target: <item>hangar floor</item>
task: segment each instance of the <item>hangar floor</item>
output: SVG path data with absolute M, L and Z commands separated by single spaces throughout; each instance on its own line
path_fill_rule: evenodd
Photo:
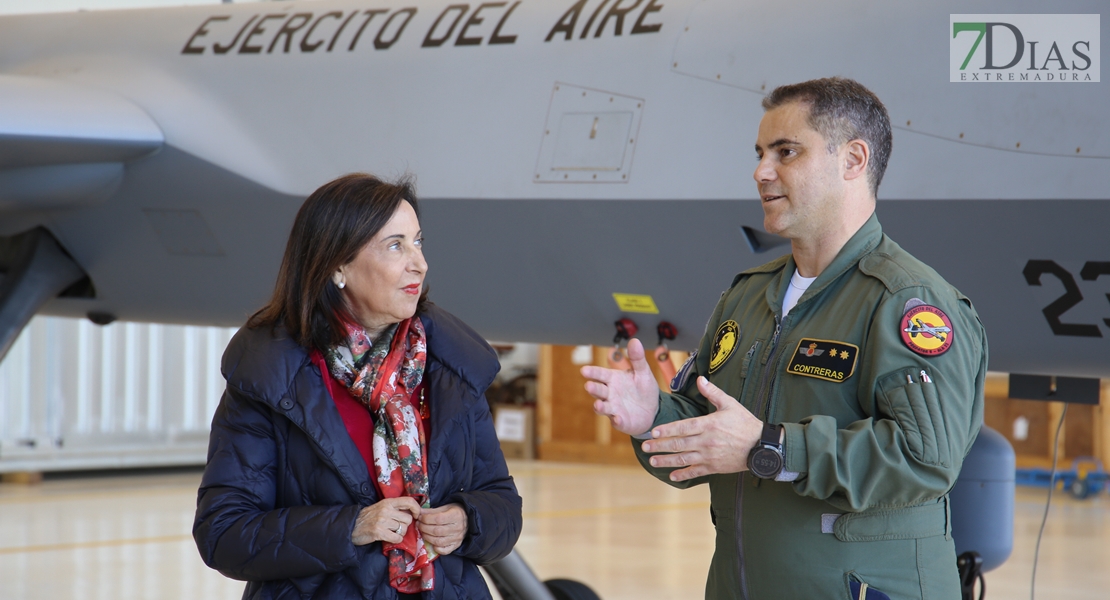
M 181 471 L 53 477 L 38 485 L 0 484 L 0 598 L 7 600 L 55 599 L 124 600 L 144 598 L 239 598 L 243 586 L 204 567 L 189 535 L 200 471 Z M 524 499 L 525 529 L 517 548 L 542 578 L 565 577 L 587 582 L 606 600 L 700 598 L 712 549 L 707 490 L 678 491 L 661 484 L 635 468 L 513 461 L 509 463 Z M 1042 544 L 1037 589 L 1040 598 L 1102 599 L 1110 588 L 1110 495 L 1079 501 L 1057 493 Z M 1020 487 L 1017 493 L 1014 554 L 1006 564 L 986 576 L 989 600 L 1028 598 L 1034 546 L 1047 491 Z

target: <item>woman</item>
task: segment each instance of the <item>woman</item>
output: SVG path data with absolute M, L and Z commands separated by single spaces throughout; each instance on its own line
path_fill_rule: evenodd
M 410 183 L 388 184 L 366 174 L 352 174 L 323 185 L 307 199 L 296 217 L 272 298 L 231 341 L 222 359 L 227 388 L 213 419 L 208 458 L 199 493 L 193 534 L 205 563 L 229 577 L 248 581 L 243 598 L 490 598 L 477 566 L 508 555 L 521 532 L 521 500 L 506 467 L 483 395 L 499 368 L 495 353 L 472 329 L 426 300 L 426 270 L 415 195 Z

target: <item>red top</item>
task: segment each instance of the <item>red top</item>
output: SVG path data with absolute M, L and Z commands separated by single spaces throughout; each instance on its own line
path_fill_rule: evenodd
M 330 374 L 325 360 L 321 352 L 314 350 L 310 354 L 310 359 L 320 370 L 325 387 L 334 402 L 348 432 L 364 460 L 372 478 L 374 474 L 373 469 L 372 443 L 374 424 L 370 410 L 359 401 L 353 397 L 347 388 Z M 420 414 L 420 399 L 425 387 L 423 381 L 415 390 L 409 401 L 416 413 Z M 430 438 L 430 418 L 421 415 L 426 439 Z

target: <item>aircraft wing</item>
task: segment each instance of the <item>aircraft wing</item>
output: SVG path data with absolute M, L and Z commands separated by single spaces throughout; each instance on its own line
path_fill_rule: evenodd
M 123 179 L 123 163 L 151 154 L 161 148 L 164 141 L 162 131 L 142 109 L 127 100 L 108 92 L 62 81 L 16 75 L 0 75 L 0 184 L 0 209 L 15 211 L 54 208 L 74 204 L 94 203 L 109 196 Z

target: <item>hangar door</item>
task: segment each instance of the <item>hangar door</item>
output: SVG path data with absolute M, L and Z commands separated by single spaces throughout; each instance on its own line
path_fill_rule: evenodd
M 220 356 L 236 329 L 118 322 L 102 327 L 85 320 L 40 316 L 33 319 L 0 366 L 0 472 L 65 470 L 205 464 L 210 419 L 223 391 L 224 382 L 219 370 Z

